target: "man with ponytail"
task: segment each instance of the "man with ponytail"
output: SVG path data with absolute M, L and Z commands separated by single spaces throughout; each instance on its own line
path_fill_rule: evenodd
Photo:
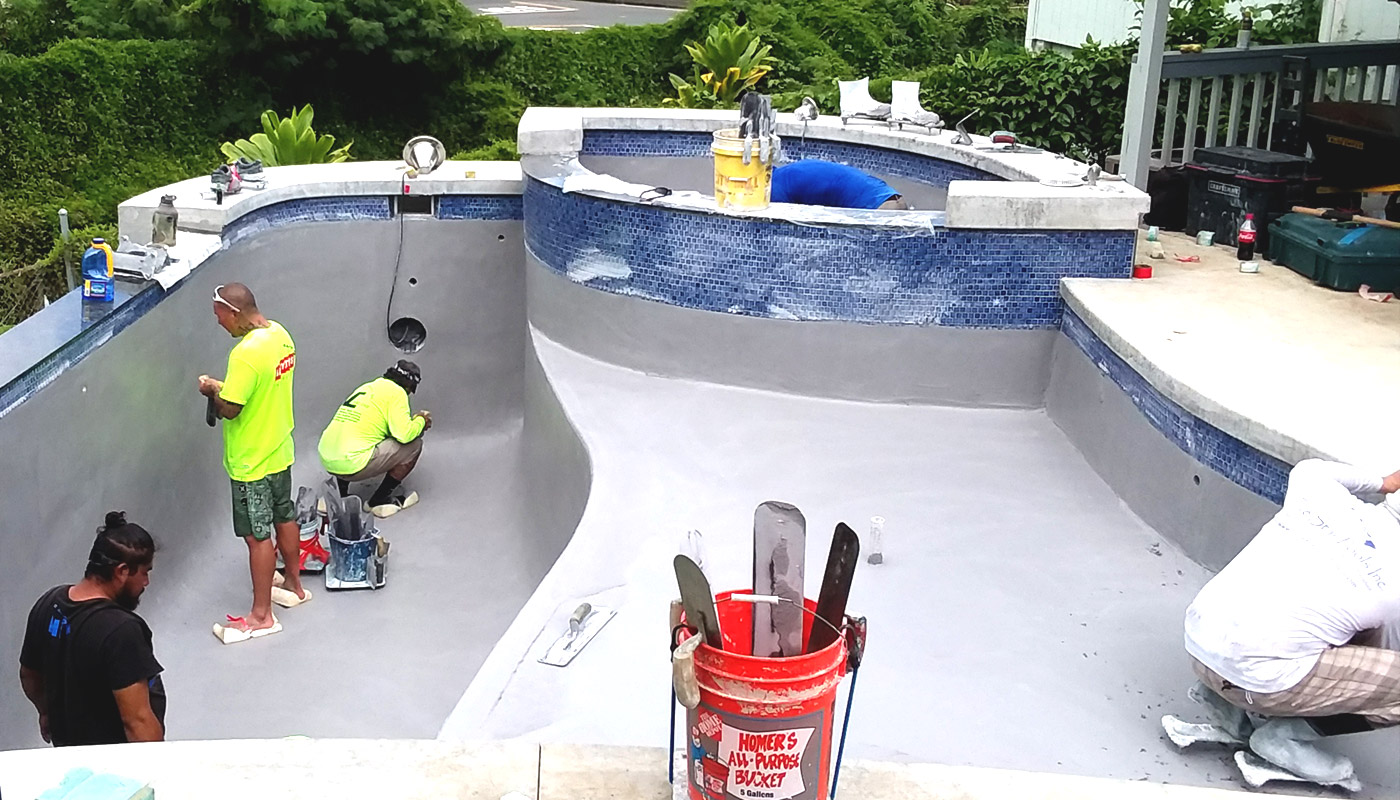
M 142 526 L 127 522 L 124 512 L 109 512 L 92 547 L 82 581 L 58 586 L 43 595 L 30 612 L 21 651 L 20 680 L 24 693 L 37 710 L 41 737 L 58 747 L 163 740 L 166 699 L 160 675 L 163 669 L 154 656 L 151 630 L 135 610 L 148 583 L 156 544 Z

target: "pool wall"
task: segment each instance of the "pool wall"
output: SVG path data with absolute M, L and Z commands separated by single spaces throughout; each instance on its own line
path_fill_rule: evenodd
M 216 205 L 198 198 L 201 179 L 178 185 L 182 224 L 225 248 L 168 292 L 152 285 L 86 335 L 45 334 L 49 322 L 77 311 L 71 296 L 0 339 L 31 353 L 50 336 L 51 346 L 0 386 L 0 453 L 8 475 L 0 497 L 14 512 L 3 522 L 3 544 L 27 566 L 11 596 L 37 596 L 52 578 L 78 570 L 101 512 L 116 504 L 160 530 L 178 530 L 189 520 L 223 520 L 226 491 L 216 432 L 205 430 L 191 366 L 218 374 L 229 344 L 209 319 L 209 294 L 216 284 L 242 278 L 256 287 L 273 317 L 287 322 L 305 356 L 298 389 L 300 463 L 314 463 L 313 436 L 344 392 L 398 355 L 382 335 L 387 318 L 415 316 L 428 328 L 422 405 L 446 409 L 458 435 L 523 432 L 522 511 L 538 545 L 531 568 L 542 573 L 567 541 L 588 496 L 589 460 L 530 348 L 525 317 L 543 334 L 578 352 L 646 372 L 816 396 L 887 402 L 1045 408 L 1102 476 L 1144 519 L 1210 566 L 1223 562 L 1275 506 L 1282 465 L 1237 440 L 1215 439 L 1185 410 L 1160 402 L 1066 312 L 1058 289 L 1063 276 L 1124 277 L 1132 261 L 1134 227 L 1145 196 L 1057 189 L 1034 182 L 1035 169 L 1065 174 L 1079 167 L 1065 159 L 962 151 L 911 134 L 815 125 L 808 137 L 871 166 L 879 148 L 904 149 L 953 164 L 930 180 L 948 189 L 947 211 L 833 218 L 790 206 L 748 216 L 640 202 L 595 191 L 562 191 L 585 149 L 598 158 L 632 158 L 627 131 L 636 132 L 642 160 L 668 148 L 689 154 L 721 120 L 717 115 L 534 109 L 521 122 L 522 165 L 450 164 L 439 176 L 410 180 L 383 162 L 280 169 L 272 188 Z M 138 238 L 164 186 L 122 205 L 122 229 Z M 162 558 L 187 562 L 219 526 L 170 541 Z M 406 191 L 436 198 L 432 216 L 397 216 L 395 198 Z M 0 624 L 17 631 L 24 610 L 0 607 Z M 385 317 L 392 265 L 398 260 L 393 306 Z M 894 154 L 883 171 L 903 171 L 907 157 Z M 296 306 L 278 308 L 277 297 L 298 297 Z M 13 658 L 12 644 L 0 644 L 0 659 Z
M 525 295 L 519 195 L 442 196 L 435 215 L 389 217 L 390 197 L 349 195 L 284 200 L 236 217 L 224 229 L 224 246 L 168 293 L 152 284 L 104 323 L 123 330 L 117 337 L 58 341 L 40 382 L 32 374 L 11 382 L 12 406 L 0 420 L 0 502 L 8 509 L 0 523 L 0 544 L 10 565 L 0 610 L 0 661 L 14 664 L 30 603 L 55 582 L 80 579 L 95 529 L 108 509 L 122 508 L 159 538 L 153 599 L 142 608 L 157 625 L 179 609 L 201 607 L 226 592 L 246 604 L 246 561 L 228 526 L 229 487 L 221 465 L 221 434 L 204 423 L 204 400 L 194 391 L 199 372 L 222 376 L 231 340 L 214 322 L 210 299 L 216 285 L 240 280 L 255 289 L 263 311 L 289 329 L 298 348 L 295 483 L 306 486 L 323 479 L 314 447 L 330 414 L 348 392 L 403 356 L 385 340 L 386 303 L 393 283 L 392 316 L 415 316 L 428 328 L 427 345 L 412 357 L 423 367 L 425 381 L 411 403 L 436 412 L 424 459 L 480 450 L 497 454 L 482 467 L 493 475 L 456 475 L 462 497 L 439 488 L 440 508 L 463 504 L 459 536 L 467 554 L 499 538 L 497 578 L 477 585 L 483 595 L 475 608 L 443 609 L 440 622 L 460 631 L 478 652 L 458 658 L 454 679 L 433 681 L 426 694 L 443 696 L 418 708 L 397 708 L 392 686 L 375 729 L 387 736 L 430 736 L 500 634 L 566 544 L 585 506 L 590 478 L 589 459 L 546 380 L 523 324 Z M 39 745 L 32 711 L 17 690 L 0 693 L 0 748 Z M 173 698 L 201 696 L 196 684 L 216 677 L 198 661 L 210 653 L 173 652 L 162 648 Z M 329 627 L 313 633 L 304 627 L 286 647 L 361 648 Z M 267 722 L 329 732 L 335 721 L 330 702 L 325 716 L 308 707 L 286 722 L 272 709 Z M 376 614 L 410 613 L 414 593 L 380 594 Z M 256 702 L 257 685 L 204 689 L 232 703 Z M 386 629 L 378 645 L 394 652 L 410 645 L 413 627 Z M 172 702 L 171 730 L 190 737 L 196 713 Z M 426 576 L 409 549 L 398 556 L 404 570 Z M 437 568 L 452 571 L 453 545 L 442 546 Z M 67 303 L 37 315 L 77 315 L 78 305 Z M 403 687 L 422 699 L 426 687 Z

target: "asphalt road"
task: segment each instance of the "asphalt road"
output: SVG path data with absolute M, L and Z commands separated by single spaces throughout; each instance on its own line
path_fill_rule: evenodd
M 578 2 L 574 0 L 550 0 L 546 2 L 529 2 L 525 0 L 464 0 L 465 4 L 476 13 L 495 16 L 506 26 L 576 31 L 619 24 L 639 25 L 664 22 L 679 13 L 680 9 L 591 2 Z

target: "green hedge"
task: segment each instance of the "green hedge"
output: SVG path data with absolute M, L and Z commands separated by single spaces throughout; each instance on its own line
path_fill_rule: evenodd
M 237 115 L 242 118 L 252 106 L 225 91 L 221 72 L 214 68 L 199 46 L 186 42 L 72 40 L 59 43 L 41 55 L 26 58 L 0 53 L 0 163 L 0 273 L 48 256 L 57 232 L 57 209 L 67 207 L 74 227 L 114 222 L 117 204 L 135 193 L 209 169 L 218 159 L 211 147 Z
M 6 309 L 7 271 L 38 263 L 46 286 L 63 285 L 54 250 L 57 208 L 68 207 L 75 227 L 114 225 L 117 203 L 148 188 L 206 172 L 219 163 L 218 143 L 251 132 L 262 109 L 315 103 L 318 129 L 354 143 L 357 159 L 397 159 L 407 137 L 432 133 L 455 155 L 474 158 L 513 157 L 518 116 L 527 106 L 655 106 L 673 92 L 666 75 L 690 71 L 682 46 L 721 19 L 750 24 L 771 46 L 779 65 L 761 87 L 780 109 L 791 109 L 810 94 L 827 114 L 838 110 L 836 80 L 871 76 L 874 96 L 887 99 L 891 78 L 920 79 L 924 105 L 952 120 L 976 108 L 975 129 L 1010 128 L 1030 142 L 1079 156 L 1100 157 L 1118 147 L 1131 47 L 1088 47 L 1067 56 L 1023 51 L 1024 9 L 1000 0 L 700 0 L 665 25 L 603 28 L 574 33 L 504 29 L 494 19 L 472 16 L 452 0 L 406 0 L 391 4 L 358 0 L 204 0 L 183 18 L 172 17 L 188 0 L 0 0 L 0 260 L 0 318 Z M 1287 39 L 1311 26 L 1319 0 L 1301 0 L 1294 6 L 1281 5 L 1257 38 Z M 1223 0 L 1196 0 L 1172 16 L 1176 32 L 1224 31 Z M 139 37 L 183 36 L 189 40 L 144 40 Z M 60 40 L 88 33 L 112 38 Z

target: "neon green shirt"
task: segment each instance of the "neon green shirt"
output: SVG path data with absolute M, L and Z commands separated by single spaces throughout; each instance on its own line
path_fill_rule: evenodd
M 295 347 L 287 331 L 278 323 L 272 321 L 268 327 L 255 329 L 242 337 L 229 354 L 227 373 L 219 396 L 225 401 L 240 404 L 243 408 L 236 418 L 224 420 L 223 431 L 226 469 L 231 479 L 242 482 L 255 481 L 288 468 L 294 462 L 293 425 L 293 382 L 295 362 Z
M 381 377 L 359 386 L 338 409 L 320 439 L 318 450 L 324 469 L 335 475 L 350 475 L 364 468 L 370 462 L 375 446 L 390 436 L 405 445 L 423 434 L 425 419 L 410 414 L 407 392 L 396 383 Z

